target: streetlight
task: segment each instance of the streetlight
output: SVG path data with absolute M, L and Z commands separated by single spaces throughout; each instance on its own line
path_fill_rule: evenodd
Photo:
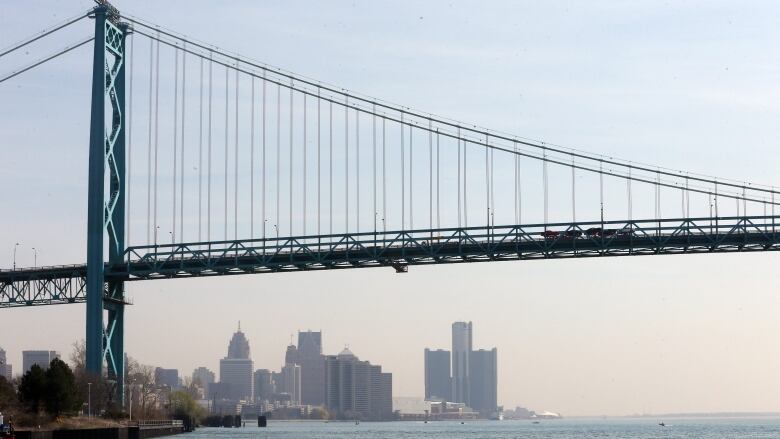
M 13 269 L 15 272 L 16 268 L 16 259 L 17 247 L 21 244 L 17 242 L 14 246 L 13 259 Z
M 34 253 L 34 268 L 37 268 L 37 250 L 34 246 L 32 249 Z
M 91 418 L 91 387 L 92 383 L 90 382 L 88 382 L 88 418 Z

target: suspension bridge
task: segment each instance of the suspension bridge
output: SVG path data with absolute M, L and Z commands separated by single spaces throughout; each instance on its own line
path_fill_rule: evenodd
M 774 187 L 681 171 L 580 151 L 471 125 L 362 95 L 249 59 L 118 11 L 103 0 L 94 9 L 57 24 L 0 52 L 0 58 L 88 19 L 94 20 L 94 34 L 0 77 L 0 86 L 26 72 L 93 42 L 93 67 L 89 150 L 87 252 L 86 264 L 0 270 L 0 308 L 86 303 L 87 368 L 95 374 L 106 370 L 123 393 L 125 282 L 175 278 L 386 266 L 401 273 L 413 265 L 540 259 L 767 251 L 780 249 L 775 209 L 780 199 Z

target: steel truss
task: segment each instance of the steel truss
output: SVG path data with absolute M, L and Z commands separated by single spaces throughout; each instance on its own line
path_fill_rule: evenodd
M 106 287 L 112 282 L 227 275 L 387 266 L 402 272 L 412 265 L 518 260 L 553 259 L 670 254 L 724 253 L 780 250 L 780 216 L 673 219 L 517 225 L 489 227 L 452 228 L 405 231 L 288 237 L 263 239 L 188 243 L 129 247 L 121 263 L 105 265 Z M 85 264 L 65 267 L 30 269 L 0 272 L 0 307 L 84 302 Z

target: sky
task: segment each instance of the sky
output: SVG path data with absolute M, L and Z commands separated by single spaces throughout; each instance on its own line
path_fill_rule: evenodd
M 423 348 L 449 348 L 451 322 L 473 320 L 475 348 L 498 348 L 499 404 L 578 415 L 734 411 L 780 411 L 780 359 L 777 348 L 780 273 L 777 253 L 516 262 L 417 267 L 402 275 L 385 268 L 129 283 L 126 289 L 134 304 L 127 310 L 126 351 L 145 364 L 179 369 L 183 375 L 202 365 L 216 371 L 239 320 L 249 339 L 256 368 L 279 369 L 286 345 L 297 330 L 323 330 L 324 353 L 335 354 L 346 345 L 357 355 L 393 373 L 395 396 L 423 396 Z M 772 2 L 491 2 L 483 6 L 467 2 L 328 2 L 231 2 L 227 5 L 198 1 L 116 2 L 118 9 L 187 35 L 300 74 L 407 106 L 498 130 L 602 154 L 734 179 L 778 186 L 780 90 L 777 85 L 780 32 L 773 21 L 780 7 Z M 84 262 L 91 47 L 85 47 L 0 85 L 0 188 L 0 266 L 10 268 L 16 241 L 18 265 L 32 266 L 35 246 L 40 266 Z M 23 349 L 56 349 L 68 356 L 73 342 L 84 337 L 84 305 L 0 310 L 0 344 L 18 372 Z M 6 2 L 0 2 L 0 47 L 5 47 L 92 6 L 90 1 Z M 0 75 L 93 32 L 87 20 L 65 31 L 61 39 L 47 40 L 0 63 Z

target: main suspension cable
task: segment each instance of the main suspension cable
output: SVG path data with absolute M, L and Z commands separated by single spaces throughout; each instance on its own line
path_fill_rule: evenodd
M 94 40 L 94 37 L 86 37 L 85 39 L 64 48 L 53 54 L 46 57 L 18 70 L 14 71 L 3 77 L 0 77 L 0 83 L 4 82 L 43 64 L 82 46 Z
M 45 29 L 39 33 L 33 36 L 16 43 L 0 52 L 0 58 L 28 45 L 55 32 L 71 25 L 87 17 L 92 12 L 91 8 L 89 11 L 65 20 L 65 21 L 54 25 L 51 28 Z

